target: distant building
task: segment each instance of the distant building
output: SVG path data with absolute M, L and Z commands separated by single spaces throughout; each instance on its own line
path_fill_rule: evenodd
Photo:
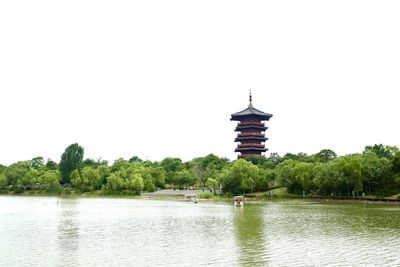
M 252 104 L 252 96 L 250 91 L 249 100 L 249 106 L 245 110 L 235 113 L 231 115 L 231 121 L 237 121 L 239 122 L 235 130 L 235 131 L 239 132 L 234 142 L 240 142 L 234 152 L 240 152 L 239 158 L 258 156 L 263 156 L 262 153 L 268 150 L 265 146 L 264 142 L 269 139 L 265 137 L 265 131 L 268 129 L 262 121 L 268 121 L 273 115 L 261 111 L 254 108 Z

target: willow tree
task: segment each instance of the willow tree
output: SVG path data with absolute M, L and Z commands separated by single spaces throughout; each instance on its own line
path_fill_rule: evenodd
M 60 171 L 62 180 L 61 179 L 62 184 L 69 184 L 70 182 L 70 177 L 71 173 L 75 170 L 80 169 L 82 161 L 84 154 L 84 149 L 76 143 L 67 147 L 61 157 L 61 160 L 59 166 Z

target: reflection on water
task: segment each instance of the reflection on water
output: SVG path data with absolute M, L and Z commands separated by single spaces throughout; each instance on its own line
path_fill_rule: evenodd
M 234 220 L 235 236 L 236 236 L 239 254 L 239 260 L 242 265 L 247 266 L 268 266 L 267 257 L 266 241 L 264 237 L 264 233 L 266 230 L 263 220 L 263 214 L 256 205 L 246 205 L 246 207 L 235 207 L 234 214 Z
M 299 266 L 310 265 L 319 266 L 323 265 L 336 266 L 398 266 L 400 262 L 397 252 L 400 248 L 400 234 L 399 230 L 400 220 L 400 207 L 371 206 L 361 205 L 271 205 L 261 207 L 265 222 L 268 226 L 267 238 L 270 263 L 274 266 Z
M 18 197 L 0 196 L 0 266 L 204 266 L 208 265 L 217 266 L 400 266 L 400 206 L 359 205 L 275 204 L 251 205 L 246 203 L 244 207 L 236 207 L 229 203 L 201 202 L 197 204 L 190 202 L 117 199 L 66 199 L 47 197 Z
M 57 238 L 57 266 L 75 266 L 77 265 L 79 242 L 79 212 L 77 209 L 77 201 L 73 199 L 65 201 L 64 199 L 59 199 L 61 200 L 57 200 L 58 210 Z

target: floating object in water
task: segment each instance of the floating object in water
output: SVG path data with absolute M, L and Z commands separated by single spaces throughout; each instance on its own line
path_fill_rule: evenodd
M 234 205 L 237 206 L 243 206 L 244 202 L 244 197 L 242 196 L 235 196 L 234 199 Z
M 197 201 L 197 194 L 193 193 L 186 193 L 185 195 L 185 199 L 189 201 L 194 201 L 192 202 L 197 203 L 198 199 Z

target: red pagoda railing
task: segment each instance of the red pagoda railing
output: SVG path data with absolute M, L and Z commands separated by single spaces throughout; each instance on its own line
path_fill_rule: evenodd
M 252 157 L 257 157 L 263 155 L 262 153 L 254 154 L 255 153 L 250 154 L 243 152 L 240 153 L 242 154 L 237 157 L 241 158 Z
M 237 135 L 239 136 L 236 137 L 265 137 L 265 135 L 260 133 L 243 132 Z
M 262 148 L 266 147 L 262 144 L 256 143 L 244 143 L 246 144 L 242 144 L 238 145 L 238 148 L 251 148 L 253 147 L 258 148 Z
M 237 127 L 238 126 L 239 127 L 244 126 L 248 126 L 252 125 L 256 126 L 260 126 L 264 127 L 265 125 L 265 123 L 262 123 L 258 121 L 247 121 L 243 122 L 238 123 Z

